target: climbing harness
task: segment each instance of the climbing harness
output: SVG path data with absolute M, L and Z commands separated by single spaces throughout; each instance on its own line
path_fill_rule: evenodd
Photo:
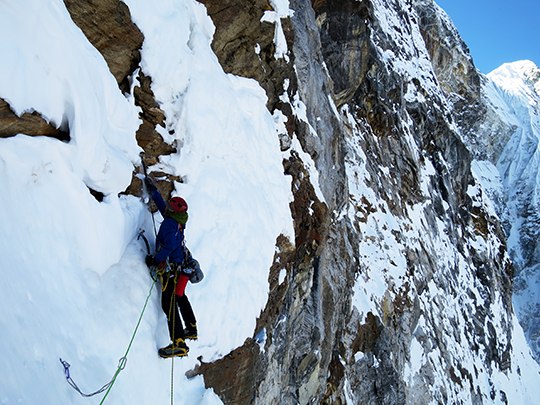
M 153 290 L 155 283 L 154 279 L 152 284 L 136 326 L 125 354 L 120 358 L 117 369 L 114 375 L 110 381 L 98 390 L 90 394 L 86 394 L 81 391 L 77 385 L 73 380 L 70 375 L 70 369 L 69 371 L 70 364 L 60 358 L 60 362 L 64 367 L 64 371 L 68 384 L 76 390 L 80 394 L 84 397 L 91 397 L 101 393 L 107 391 L 99 405 L 103 404 L 116 380 L 119 373 L 125 368 L 127 361 L 127 357 L 142 319 L 144 313 Z

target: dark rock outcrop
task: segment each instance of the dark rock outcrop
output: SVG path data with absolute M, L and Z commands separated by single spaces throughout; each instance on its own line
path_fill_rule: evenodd
M 319 201 L 305 164 L 294 150 L 284 164 L 286 173 L 291 176 L 294 200 L 291 205 L 295 226 L 295 247 L 281 237 L 269 278 L 270 292 L 267 306 L 261 315 L 252 338 L 238 351 L 250 354 L 238 372 L 255 378 L 232 379 L 220 373 L 220 362 L 205 365 L 198 371 L 221 398 L 230 402 L 230 385 L 234 385 L 236 399 L 248 391 L 242 403 L 345 403 L 348 394 L 361 404 L 451 402 L 459 391 L 476 403 L 505 393 L 480 392 L 478 377 L 463 369 L 460 357 L 450 353 L 447 346 L 461 347 L 468 353 L 475 353 L 498 371 L 510 369 L 511 326 L 506 320 L 511 312 L 511 287 L 512 267 L 507 257 L 500 223 L 481 205 L 481 195 L 469 196 L 471 155 L 452 126 L 453 120 L 437 81 L 442 80 L 451 88 L 456 120 L 466 116 L 468 106 L 477 102 L 479 81 L 471 61 L 466 57 L 454 68 L 451 47 L 444 42 L 445 32 L 429 25 L 435 8 L 415 14 L 411 5 L 388 4 L 388 13 L 396 25 L 388 28 L 374 9 L 382 5 L 370 1 L 291 1 L 292 42 L 289 49 L 295 65 L 290 96 L 297 94 L 306 106 L 307 122 L 292 115 L 291 131 L 314 161 L 320 175 L 318 182 L 325 201 Z M 406 259 L 406 273 L 400 282 L 392 281 L 376 306 L 379 310 L 361 314 L 352 304 L 354 280 L 382 276 L 369 266 L 370 259 L 361 253 L 380 237 L 382 251 L 387 243 L 382 235 L 372 236 L 379 215 L 391 215 L 398 223 L 389 233 Z M 413 340 L 427 353 L 437 349 L 441 354 L 438 361 L 425 363 L 413 379 L 406 380 L 403 373 L 412 360 L 410 345 Z M 406 75 L 380 54 L 390 49 L 398 65 L 419 57 L 437 60 L 432 68 Z M 497 335 L 493 326 L 486 331 L 480 325 L 491 324 L 489 307 L 494 304 L 500 291 L 506 309 L 498 321 L 506 328 Z M 219 41 L 223 38 L 221 17 L 209 5 L 209 13 L 217 25 L 215 50 L 223 63 L 235 59 Z M 442 237 L 460 265 L 449 265 L 437 251 L 436 240 Z M 475 248 L 475 238 L 496 238 L 500 250 L 491 252 Z M 410 234 L 416 226 L 409 213 L 419 206 L 425 228 L 415 230 L 417 237 Z M 356 183 L 368 185 L 368 195 L 355 195 L 349 186 Z M 248 350 L 260 336 L 266 336 L 262 352 Z M 435 374 L 457 385 L 453 387 L 437 386 Z M 434 169 L 427 186 L 422 172 L 427 164 Z M 453 307 L 451 296 L 473 304 Z M 397 267 L 390 255 L 384 268 Z M 417 29 L 423 33 L 424 40 L 412 34 Z M 450 310 L 457 314 L 451 320 L 445 318 Z M 439 329 L 443 322 L 450 325 L 448 330 Z M 424 387 L 436 385 L 435 394 Z M 243 74 L 239 67 L 227 71 Z M 462 329 L 468 341 L 460 340 Z M 406 52 L 401 41 L 408 41 Z M 345 213 L 355 211 L 354 218 Z

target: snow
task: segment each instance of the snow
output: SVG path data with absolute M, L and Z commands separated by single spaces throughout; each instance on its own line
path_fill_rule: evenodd
M 143 260 L 147 248 L 135 237 L 142 228 L 152 244 L 154 232 L 151 217 L 140 198 L 118 195 L 129 185 L 134 167 L 139 161 L 135 132 L 140 122 L 132 97 L 121 93 L 105 62 L 71 20 L 62 1 L 12 0 L 0 5 L 0 96 L 9 102 L 17 113 L 36 110 L 53 123 L 69 127 L 71 142 L 21 135 L 0 141 L 0 221 L 4 231 L 0 246 L 0 304 L 6 309 L 0 315 L 0 375 L 0 403 L 95 403 L 82 397 L 66 383 L 60 357 L 71 364 L 71 376 L 84 392 L 93 392 L 110 380 L 130 341 L 152 283 Z M 278 234 L 294 235 L 289 207 L 291 181 L 283 175 L 282 158 L 273 118 L 265 107 L 266 95 L 255 81 L 225 74 L 209 46 L 215 29 L 203 5 L 192 0 L 128 1 L 133 19 L 145 35 L 140 68 L 153 79 L 152 88 L 167 117 L 164 139 L 177 145 L 180 152 L 160 161 L 159 167 L 182 177 L 185 183 L 175 183 L 176 193 L 188 200 L 190 218 L 186 231 L 186 241 L 205 273 L 204 281 L 186 288 L 198 321 L 199 341 L 190 343 L 189 357 L 174 362 L 174 404 L 221 404 L 214 391 L 205 389 L 202 376 L 189 380 L 183 374 L 195 366 L 200 355 L 207 362 L 225 355 L 254 334 L 256 320 L 268 297 L 268 270 L 272 262 Z M 166 322 L 160 303 L 160 290 L 155 286 L 124 367 L 106 401 L 112 403 L 167 403 L 170 399 L 171 361 L 158 358 L 157 349 L 169 343 Z M 88 187 L 106 194 L 103 202 L 98 202 L 89 192 Z
M 361 147 L 361 140 L 365 135 L 346 109 L 341 110 L 352 133 L 347 137 L 348 153 L 345 160 L 350 198 L 348 213 L 350 221 L 359 227 L 359 273 L 355 281 L 352 304 L 363 321 L 370 311 L 386 323 L 397 300 L 411 300 L 421 315 L 407 349 L 408 361 L 404 366 L 403 379 L 410 390 L 429 374 L 428 396 L 421 396 L 418 402 L 471 403 L 477 401 L 470 392 L 474 390 L 491 403 L 505 403 L 504 392 L 509 403 L 533 403 L 540 394 L 539 380 L 540 368 L 532 356 L 513 312 L 504 305 L 501 291 L 492 291 L 488 301 L 469 257 L 471 252 L 496 258 L 502 243 L 492 232 L 486 236 L 476 235 L 467 240 L 465 253 L 459 251 L 452 240 L 452 223 L 448 217 L 449 205 L 443 202 L 444 214 L 432 216 L 433 193 L 431 184 L 437 175 L 429 156 L 422 156 L 412 136 L 411 120 L 403 117 L 402 135 L 408 140 L 411 154 L 426 162 L 419 172 L 420 188 L 424 198 L 418 203 L 406 206 L 402 217 L 393 216 L 386 201 L 375 194 L 368 184 L 375 182 L 367 167 L 368 158 Z M 373 10 L 380 28 L 371 35 L 383 63 L 377 68 L 400 74 L 407 82 L 405 100 L 411 103 L 423 103 L 429 97 L 435 108 L 450 112 L 450 105 L 444 98 L 434 74 L 424 42 L 416 24 L 409 26 L 401 21 L 402 11 L 410 6 L 404 1 L 387 2 L 373 0 Z M 511 329 L 511 364 L 508 370 L 499 370 L 472 349 L 478 337 L 468 331 L 476 308 L 488 308 L 492 313 L 481 327 L 487 331 L 489 326 L 496 331 L 497 350 L 502 352 L 508 342 L 504 331 Z M 474 160 L 472 170 L 477 182 L 467 190 L 473 204 L 491 216 L 497 215 L 489 197 L 503 195 L 503 178 L 495 165 Z M 467 371 L 471 389 L 465 383 L 462 390 L 448 379 L 449 367 Z M 421 264 L 421 258 L 406 252 L 424 252 L 437 263 L 433 266 Z M 505 103 L 512 92 L 509 87 L 499 100 Z M 389 174 L 388 168 L 377 167 L 381 176 Z M 530 95 L 522 86 L 518 96 Z M 508 153 L 508 165 L 517 165 Z M 423 93 L 411 82 L 416 78 Z M 354 361 L 361 361 L 363 356 L 359 352 Z M 537 105 L 529 102 L 526 111 Z M 385 49 L 392 42 L 400 45 Z M 534 148 L 524 140 L 521 145 Z M 448 127 L 458 130 L 451 121 Z M 521 167 L 517 166 L 512 172 L 518 173 Z M 475 235 L 474 229 L 469 229 L 468 234 Z M 411 392 L 411 398 L 422 393 Z M 506 254 L 501 260 L 510 261 Z M 444 156 L 438 158 L 444 164 Z
M 294 12 L 289 7 L 289 0 L 268 0 L 273 10 L 266 10 L 260 22 L 267 22 L 275 24 L 274 42 L 276 50 L 274 55 L 276 59 L 284 58 L 288 63 L 288 51 L 287 44 L 281 21 L 282 18 L 286 18 L 292 16 Z
M 535 336 L 537 312 L 536 308 L 540 299 L 538 292 L 539 275 L 536 260 L 527 258 L 532 256 L 530 245 L 528 253 L 523 247 L 524 241 L 537 239 L 539 231 L 536 221 L 540 182 L 539 175 L 540 157 L 539 153 L 540 137 L 540 71 L 532 61 L 519 61 L 503 65 L 489 74 L 484 82 L 483 92 L 486 101 L 496 113 L 497 118 L 508 127 L 508 142 L 502 145 L 504 149 L 494 168 L 489 169 L 497 176 L 483 176 L 479 181 L 496 203 L 507 226 L 507 245 L 516 269 L 515 276 L 516 283 L 513 298 L 514 308 L 530 340 L 531 345 L 538 355 L 538 342 Z

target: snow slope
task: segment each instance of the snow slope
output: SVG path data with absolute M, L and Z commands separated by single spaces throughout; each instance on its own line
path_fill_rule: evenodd
M 22 135 L 0 141 L 0 221 L 3 230 L 0 242 L 0 317 L 0 403 L 38 403 L 71 404 L 96 403 L 97 399 L 84 399 L 67 384 L 59 357 L 71 363 L 71 376 L 84 392 L 93 392 L 110 380 L 127 348 L 152 283 L 143 261 L 147 248 L 135 238 L 142 227 L 152 242 L 152 220 L 141 199 L 117 195 L 127 187 L 140 150 L 134 136 L 139 123 L 132 97 L 122 95 L 105 62 L 72 21 L 62 1 L 12 0 L 0 4 L 0 96 L 9 102 L 17 113 L 36 110 L 53 123 L 69 127 L 71 142 L 65 143 L 52 139 Z M 198 355 L 209 361 L 227 353 L 253 334 L 255 321 L 267 299 L 268 269 L 272 262 L 276 237 L 281 233 L 293 235 L 289 208 L 290 182 L 283 174 L 282 159 L 272 117 L 266 108 L 264 91 L 253 81 L 224 74 L 210 46 L 214 28 L 203 5 L 191 0 L 127 1 L 133 18 L 145 36 L 141 67 L 153 80 L 153 90 L 168 118 L 164 138 L 179 145 L 179 151 L 158 166 L 185 179 L 175 190 L 188 201 L 190 218 L 186 232 L 187 243 L 205 273 L 204 282 L 187 288 L 198 322 L 200 340 L 191 344 L 190 357 L 175 361 L 174 404 L 209 404 L 222 403 L 212 390 L 205 390 L 202 376 L 188 381 L 183 374 L 196 364 Z M 157 349 L 168 343 L 167 323 L 160 307 L 159 290 L 154 288 L 127 361 L 107 399 L 111 404 L 166 403 L 170 400 L 171 361 L 157 357 Z M 96 201 L 88 191 L 88 187 L 106 194 L 103 202 Z
M 537 319 L 540 315 L 537 308 L 540 301 L 539 274 L 540 259 L 537 252 L 540 229 L 538 206 L 540 199 L 540 177 L 540 69 L 531 61 L 520 61 L 504 65 L 490 73 L 484 87 L 485 98 L 488 104 L 497 113 L 497 117 L 510 129 L 509 139 L 496 165 L 498 179 L 482 184 L 501 202 L 499 209 L 505 226 L 508 239 L 508 248 L 515 266 L 515 287 L 513 300 L 516 312 L 525 331 L 530 345 L 537 357 L 540 353 L 539 328 Z M 480 166 L 490 163 L 480 162 Z M 486 178 L 493 179 L 493 175 Z
M 385 315 L 390 317 L 392 302 L 398 299 L 409 300 L 419 307 L 420 317 L 412 334 L 409 354 L 401 377 L 410 391 L 406 399 L 412 403 L 480 403 L 486 399 L 489 403 L 530 404 L 540 395 L 538 384 L 540 369 L 533 357 L 514 314 L 504 303 L 504 292 L 491 290 L 489 298 L 470 258 L 475 252 L 487 257 L 500 250 L 501 242 L 494 232 L 483 238 L 471 229 L 462 251 L 454 243 L 449 228 L 459 227 L 448 220 L 449 204 L 443 200 L 440 214 L 432 222 L 428 212 L 435 197 L 430 183 L 437 174 L 431 156 L 427 157 L 418 173 L 421 193 L 427 198 L 407 207 L 404 217 L 393 216 L 391 207 L 368 186 L 373 180 L 368 168 L 369 160 L 373 158 L 363 149 L 359 140 L 367 136 L 351 114 L 345 109 L 353 135 L 346 140 L 351 151 L 345 160 L 352 202 L 347 213 L 352 222 L 358 223 L 364 235 L 359 245 L 361 273 L 355 281 L 353 303 L 363 319 L 370 311 L 385 322 Z M 378 66 L 379 71 L 386 69 L 396 71 L 409 80 L 407 92 L 404 96 L 408 103 L 424 103 L 426 99 L 442 100 L 439 108 L 450 115 L 450 103 L 445 101 L 418 26 L 406 30 L 400 20 L 403 14 L 383 0 L 373 0 L 373 9 L 385 35 L 399 45 L 400 54 L 383 40 L 377 49 L 386 65 Z M 469 311 L 476 306 L 490 312 L 489 319 L 481 327 L 487 332 L 492 327 L 502 348 L 508 343 L 504 331 L 511 329 L 510 366 L 504 370 L 499 369 L 474 349 L 472 344 L 482 333 L 469 335 L 467 331 L 475 321 L 474 311 Z M 469 186 L 468 193 L 474 205 L 495 218 L 493 206 L 480 186 Z M 411 153 L 418 161 L 423 152 L 414 140 L 413 119 L 404 114 L 402 136 L 409 140 Z M 421 265 L 411 270 L 410 261 L 417 263 L 421 259 L 407 255 L 412 251 L 430 251 L 430 259 L 437 263 L 430 272 L 423 272 Z M 446 372 L 451 366 L 470 371 L 470 384 L 451 384 Z M 476 161 L 472 166 L 475 177 L 482 176 L 497 185 L 492 167 L 479 166 Z M 377 167 L 384 175 L 389 176 L 391 171 L 385 167 Z M 420 284 L 415 281 L 415 277 L 425 283 L 423 290 L 416 290 Z M 374 367 L 378 368 L 383 359 L 374 358 Z M 369 210 L 362 206 L 362 200 L 369 201 Z M 399 358 L 394 356 L 391 363 L 399 364 Z M 407 2 L 401 2 L 403 10 L 408 6 Z M 507 255 L 496 260 L 509 260 Z M 359 361 L 364 356 L 357 353 Z M 376 44 L 379 37 L 373 36 Z

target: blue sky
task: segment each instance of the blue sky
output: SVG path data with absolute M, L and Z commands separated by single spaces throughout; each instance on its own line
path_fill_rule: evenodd
M 487 74 L 504 63 L 527 59 L 531 60 L 540 66 L 540 0 L 434 0 L 438 5 L 444 9 L 451 18 L 470 50 L 476 67 L 483 73 Z

